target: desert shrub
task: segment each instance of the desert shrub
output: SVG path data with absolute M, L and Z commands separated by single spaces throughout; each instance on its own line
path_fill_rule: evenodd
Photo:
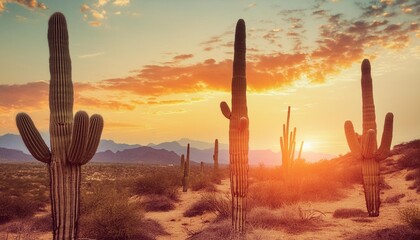
M 202 215 L 206 212 L 208 212 L 213 211 L 213 207 L 210 202 L 205 199 L 200 199 L 200 200 L 196 202 L 187 209 L 183 214 L 184 217 L 192 217 Z
M 367 212 L 366 212 L 361 209 L 351 208 L 341 208 L 334 211 L 333 216 L 335 218 L 354 218 L 367 217 Z
M 52 222 L 52 218 L 51 214 L 46 214 L 48 215 L 34 217 L 30 220 L 31 224 L 31 227 L 34 231 L 45 232 L 51 231 L 53 225 Z
M 405 194 L 396 194 L 396 195 L 389 197 L 387 197 L 384 201 L 384 203 L 399 203 L 401 198 L 405 197 Z
M 38 204 L 31 199 L 11 197 L 2 195 L 0 197 L 0 224 L 4 223 L 16 218 L 23 218 L 33 216 L 38 209 L 39 208 Z
M 420 208 L 417 206 L 413 205 L 411 206 L 399 209 L 399 211 L 398 211 L 400 219 L 405 223 L 414 229 L 420 230 Z
M 150 194 L 163 195 L 173 200 L 178 200 L 178 190 L 180 183 L 180 174 L 176 171 L 168 171 L 160 170 L 162 171 L 157 170 L 147 174 L 135 180 L 134 187 L 134 193 L 141 195 Z
M 229 239 L 233 240 L 242 239 L 240 238 L 235 236 L 235 235 L 232 229 L 230 220 L 222 220 L 224 221 L 217 222 L 210 225 L 210 226 L 199 232 L 191 233 L 191 235 L 188 239 L 195 240 L 202 240 L 200 239 L 212 240 Z
M 417 149 L 411 148 L 409 148 L 404 151 L 398 161 L 398 166 L 399 164 L 400 168 L 420 168 L 420 148 L 415 148 Z
M 407 174 L 405 178 L 408 181 L 414 180 L 412 181 L 414 181 L 412 185 L 408 188 L 412 189 L 416 189 L 417 192 L 420 192 L 420 168 L 418 169 L 413 170 Z
M 144 210 L 149 211 L 155 211 L 153 212 L 160 211 L 164 211 L 162 212 L 169 211 L 175 209 L 175 204 L 173 200 L 163 195 L 160 195 L 153 194 L 145 196 L 145 199 L 141 201 L 142 204 L 144 208 Z
M 191 190 L 196 191 L 200 190 L 204 190 L 210 192 L 215 192 L 216 190 L 215 183 L 212 181 L 215 179 L 212 179 L 211 175 L 203 175 L 201 174 L 190 179 L 190 186 Z
M 254 228 L 271 229 L 279 229 L 284 230 L 291 233 L 296 233 L 308 231 L 314 231 L 318 229 L 321 222 L 321 218 L 324 214 L 321 212 L 311 208 L 312 207 L 303 207 L 300 205 L 288 205 L 278 209 L 274 210 L 264 207 L 259 207 L 251 209 L 248 215 L 248 221 L 250 225 Z
M 412 229 L 410 227 L 402 225 L 399 225 L 388 228 L 384 228 L 377 230 L 365 232 L 358 233 L 347 238 L 345 239 L 350 240 L 379 240 L 377 239 L 386 240 L 393 240 L 397 239 L 410 240 L 416 240 L 420 239 L 420 231 Z
M 114 189 L 109 189 L 105 187 L 94 189 L 94 192 L 87 192 L 82 195 L 80 227 L 80 237 L 100 239 L 154 239 L 158 235 L 162 234 L 163 230 L 158 224 L 143 218 L 143 214 L 137 201 L 129 201 L 129 194 L 122 192 L 118 192 Z M 151 229 L 144 229 L 145 224 L 149 224 Z
M 405 142 L 395 145 L 391 151 L 391 155 L 395 155 L 404 153 L 407 149 L 420 149 L 420 139 L 416 139 L 418 140 L 413 140 L 409 142 Z

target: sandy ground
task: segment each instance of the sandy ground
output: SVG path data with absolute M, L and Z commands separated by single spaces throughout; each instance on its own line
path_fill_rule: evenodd
M 398 209 L 403 207 L 420 204 L 420 195 L 413 190 L 409 190 L 408 188 L 412 182 L 404 180 L 407 170 L 403 170 L 384 174 L 385 182 L 392 188 L 381 191 L 381 199 L 382 203 L 381 208 L 380 217 L 374 218 L 350 218 L 344 219 L 334 218 L 333 214 L 336 209 L 345 208 L 354 208 L 366 211 L 362 185 L 356 185 L 352 188 L 346 190 L 346 197 L 338 201 L 326 202 L 322 202 L 304 203 L 306 207 L 319 211 L 325 214 L 322 218 L 322 223 L 320 228 L 314 232 L 305 232 L 297 234 L 292 234 L 282 231 L 263 229 L 252 229 L 251 234 L 257 239 L 353 239 L 356 234 L 361 234 L 383 229 L 392 228 L 402 224 L 399 219 L 398 214 Z M 186 209 L 199 200 L 204 192 L 195 192 L 180 193 L 180 201 L 176 203 L 176 209 L 166 212 L 149 212 L 145 214 L 146 218 L 157 220 L 169 234 L 158 238 L 163 240 L 172 239 L 185 239 L 193 233 L 199 232 L 209 226 L 216 217 L 215 213 L 207 213 L 201 216 L 189 218 L 182 216 Z M 19 239 L 51 239 L 51 234 L 47 233 L 40 233 L 35 236 L 33 235 L 28 238 L 23 237 Z M 405 194 L 398 203 L 384 203 L 385 199 L 399 194 Z M 221 185 L 217 186 L 219 192 L 229 192 L 229 182 L 226 178 Z M 8 236 L 4 233 L 0 233 L 0 239 L 17 239 L 13 234 Z

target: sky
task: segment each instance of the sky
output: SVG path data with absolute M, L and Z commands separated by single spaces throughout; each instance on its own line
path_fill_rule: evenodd
M 28 112 L 42 134 L 48 134 L 49 115 L 48 102 L 48 85 L 49 79 L 47 29 L 49 15 L 57 11 L 64 13 L 68 24 L 75 99 L 74 112 L 85 109 L 89 114 L 100 113 L 106 122 L 102 138 L 125 143 L 149 144 L 186 138 L 210 142 L 217 138 L 223 143 L 227 143 L 229 122 L 222 115 L 218 105 L 222 101 L 230 102 L 234 31 L 237 20 L 241 18 L 245 20 L 247 31 L 247 67 L 248 107 L 251 149 L 280 149 L 279 140 L 289 105 L 292 109 L 290 126 L 297 127 L 296 141 L 305 141 L 304 151 L 343 154 L 349 152 L 344 133 L 344 122 L 351 119 L 357 131 L 361 132 L 362 124 L 360 77 L 360 64 L 365 57 L 371 60 L 379 139 L 386 112 L 394 112 L 394 133 L 393 144 L 420 138 L 420 27 L 420 0 L 386 0 L 364 1 L 326 0 L 301 0 L 297 1 L 279 0 L 252 1 L 244 0 L 179 0 L 175 1 L 119 0 L 53 0 L 0 0 L 0 134 L 18 133 L 14 118 L 18 112 Z

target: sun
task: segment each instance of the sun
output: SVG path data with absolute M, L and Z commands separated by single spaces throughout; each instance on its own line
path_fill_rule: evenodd
M 303 147 L 302 150 L 303 151 L 305 152 L 312 151 L 314 147 L 314 142 L 310 141 L 304 141 Z

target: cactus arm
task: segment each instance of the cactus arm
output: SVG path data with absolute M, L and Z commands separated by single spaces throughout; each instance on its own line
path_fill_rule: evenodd
M 391 113 L 387 113 L 385 120 L 383 132 L 381 142 L 381 144 L 376 154 L 377 154 L 377 160 L 382 160 L 386 158 L 389 154 L 390 149 L 392 140 L 393 132 L 393 114 Z
M 78 111 L 75 116 L 73 128 L 71 141 L 69 146 L 68 157 L 68 161 L 73 164 L 77 164 L 81 162 L 85 153 L 87 143 L 89 126 L 89 117 L 87 113 L 83 111 Z
M 95 114 L 91 116 L 89 126 L 89 130 L 87 143 L 86 150 L 84 157 L 80 164 L 85 164 L 92 159 L 92 158 L 95 154 L 100 141 L 101 136 L 104 125 L 104 122 L 102 116 L 98 114 Z
M 231 117 L 231 113 L 232 114 L 230 109 L 227 103 L 223 101 L 223 102 L 220 103 L 220 106 L 222 114 L 228 119 L 232 118 Z
M 377 142 L 376 141 L 376 131 L 372 129 L 370 129 L 365 135 L 363 139 L 362 150 L 362 155 L 364 159 L 370 159 L 374 158 L 375 155 Z
M 299 153 L 298 156 L 298 160 L 302 159 L 301 158 L 301 155 L 303 147 L 304 141 L 302 141 L 300 147 Z
M 355 133 L 353 125 L 351 121 L 346 121 L 345 124 L 345 133 L 347 141 L 348 144 L 352 154 L 357 158 L 360 158 L 361 154 L 361 146 L 359 142 L 357 133 Z
M 361 66 L 362 75 L 361 79 L 362 95 L 362 101 L 363 123 L 363 134 L 367 133 L 371 129 L 377 131 L 376 124 L 375 109 L 373 95 L 373 87 L 371 73 L 371 66 L 369 60 L 364 59 Z
M 24 113 L 19 113 L 16 117 L 16 122 L 19 132 L 23 139 L 24 143 L 34 158 L 40 161 L 45 163 L 49 163 L 51 159 L 51 154 L 49 149 L 42 138 L 39 132 L 36 128 L 33 122 L 28 114 Z

